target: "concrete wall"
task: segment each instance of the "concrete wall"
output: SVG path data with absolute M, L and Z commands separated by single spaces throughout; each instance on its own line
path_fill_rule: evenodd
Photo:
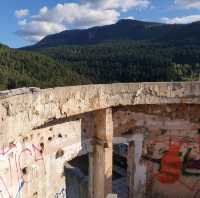
M 1 197 L 22 197 L 26 198 L 31 197 L 64 197 L 65 189 L 64 162 L 70 160 L 79 155 L 85 154 L 89 151 L 88 142 L 90 140 L 84 140 L 81 134 L 81 120 L 67 122 L 31 131 L 29 132 L 20 134 L 20 136 L 7 146 L 3 147 L 0 151 L 0 193 Z
M 144 159 L 146 164 L 148 175 L 148 181 L 146 185 L 147 191 L 149 195 L 160 197 L 179 197 L 184 198 L 193 197 L 195 198 L 200 197 L 200 151 L 200 135 L 198 130 L 194 130 L 190 129 L 185 131 L 173 130 L 167 130 L 164 135 L 160 133 L 150 135 L 146 140 L 144 144 L 145 146 L 145 152 Z
M 129 105 L 148 104 L 178 104 L 182 103 L 189 104 L 200 104 L 200 82 L 188 82 L 186 83 L 140 83 L 100 85 L 77 86 L 71 87 L 66 87 L 42 90 L 33 88 L 0 92 L 0 131 L 3 131 L 0 135 L 0 147 L 11 142 L 13 138 L 18 137 L 20 133 L 28 132 L 35 128 L 47 123 L 53 119 L 58 119 L 80 114 L 105 108 Z
M 126 137 L 129 133 L 143 135 L 142 144 L 138 144 L 137 149 L 134 153 L 137 157 L 136 169 L 146 171 L 136 171 L 135 176 L 136 176 L 137 186 L 142 186 L 148 191 L 148 195 L 157 196 L 159 197 L 161 192 L 163 197 L 175 196 L 173 189 L 178 189 L 182 196 L 198 198 L 199 194 L 199 162 L 200 158 L 199 153 L 199 140 L 200 116 L 200 82 L 190 83 L 156 83 L 97 85 L 59 88 L 42 90 L 35 88 L 29 88 L 0 92 L 0 195 L 5 198 L 18 197 L 60 197 L 64 196 L 65 187 L 64 166 L 65 161 L 70 160 L 79 155 L 86 153 L 90 150 L 88 138 L 93 135 L 93 124 L 94 114 L 87 114 L 90 112 L 109 107 L 113 107 L 114 137 L 123 137 L 128 141 L 135 140 Z M 174 175 L 170 173 L 170 180 L 168 174 L 170 165 L 173 164 L 170 160 L 172 154 L 178 162 L 178 168 L 174 170 Z M 147 180 L 143 179 L 146 172 Z
M 145 107 L 141 106 L 136 108 L 117 108 L 114 112 L 114 120 L 117 136 L 124 137 L 124 141 L 130 142 L 135 141 L 135 153 L 131 155 L 135 157 L 135 189 L 138 198 L 141 190 L 145 190 L 148 197 L 162 197 L 167 198 L 171 197 L 192 198 L 196 198 L 200 197 L 200 115 L 200 105 L 167 105 L 158 107 L 154 106 Z M 143 147 L 141 152 L 141 142 L 142 140 Z M 141 140 L 140 135 L 145 138 Z

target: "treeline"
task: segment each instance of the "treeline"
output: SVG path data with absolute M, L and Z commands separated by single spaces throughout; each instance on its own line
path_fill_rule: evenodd
M 11 49 L 0 44 L 0 90 L 9 89 L 26 86 L 35 86 L 43 88 L 59 86 L 76 85 L 94 83 L 134 82 L 171 81 L 177 81 L 200 80 L 200 46 L 196 45 L 184 46 L 174 46 L 169 44 L 165 44 L 148 42 L 120 41 L 122 42 L 109 42 L 104 44 L 71 46 L 63 46 L 52 48 L 46 48 L 29 52 Z
M 94 45 L 74 46 L 64 46 L 53 48 L 47 48 L 39 51 L 48 56 L 49 56 L 63 65 L 70 65 L 72 70 L 83 75 L 89 79 L 94 83 L 130 82 L 171 81 L 200 80 L 200 46 L 172 46 L 169 44 L 164 44 L 145 42 L 124 41 L 122 42 L 112 42 Z
M 83 76 L 73 71 L 68 67 L 58 63 L 57 61 L 43 55 L 31 52 L 20 51 L 12 49 L 2 45 L 0 45 L 0 90 L 17 88 L 18 87 L 31 86 L 35 86 L 43 88 L 49 87 L 60 86 L 72 85 L 83 84 L 87 84 L 91 82 Z

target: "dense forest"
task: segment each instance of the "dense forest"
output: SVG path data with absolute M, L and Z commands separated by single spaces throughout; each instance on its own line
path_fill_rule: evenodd
M 92 81 L 92 83 L 105 83 L 120 82 L 167 81 L 175 81 L 198 80 L 200 79 L 200 46 L 192 46 L 176 47 L 169 44 L 150 43 L 144 42 L 124 41 L 122 42 L 114 42 L 92 45 L 67 46 L 52 48 L 47 48 L 44 50 L 40 49 L 39 51 L 44 54 L 53 58 L 63 65 L 69 65 L 73 71 L 83 75 Z
M 87 84 L 91 82 L 83 76 L 78 74 L 65 65 L 60 64 L 56 61 L 51 58 L 44 55 L 41 55 L 37 53 L 27 52 L 20 51 L 12 49 L 2 45 L 0 45 L 0 90 L 9 89 L 26 86 L 37 86 L 42 88 L 49 87 L 69 85 L 82 84 Z
M 200 46 L 196 45 L 178 47 L 168 44 L 153 43 L 147 42 L 122 41 L 120 42 L 113 42 L 91 45 L 71 45 L 52 48 L 38 49 L 32 52 L 11 49 L 2 45 L 0 48 L 0 89 L 8 89 L 26 86 L 37 86 L 42 88 L 58 86 L 74 85 L 94 83 L 132 82 L 169 81 L 177 81 L 200 80 Z

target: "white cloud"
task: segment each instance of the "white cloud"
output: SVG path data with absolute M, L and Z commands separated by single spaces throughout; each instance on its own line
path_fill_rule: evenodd
M 39 12 L 40 15 L 43 15 L 47 13 L 48 12 L 48 8 L 49 7 L 45 6 L 41 8 Z
M 191 23 L 196 21 L 200 21 L 200 15 L 188 15 L 190 16 L 186 16 L 180 17 L 170 18 L 166 17 L 162 18 L 162 21 L 166 22 L 164 23 L 173 24 L 186 24 Z
M 57 23 L 65 25 L 68 28 L 85 28 L 90 27 L 96 25 L 103 25 L 110 24 L 116 22 L 120 14 L 116 10 L 108 9 L 95 9 L 91 8 L 89 4 L 83 5 L 82 5 L 75 3 L 68 3 L 64 4 L 59 4 L 53 8 L 54 9 L 49 10 L 45 7 L 40 10 L 38 15 L 33 16 L 32 18 L 37 21 L 45 21 Z
M 122 10 L 125 12 L 132 8 L 139 8 L 139 9 L 143 8 L 147 8 L 149 6 L 150 2 L 151 1 L 145 0 L 124 0 L 126 1 L 122 1 Z
M 105 25 L 115 23 L 118 19 L 121 13 L 114 9 L 93 8 L 90 4 L 66 3 L 64 4 L 58 4 L 51 9 L 47 8 L 46 6 L 40 9 L 36 15 L 30 17 L 30 20 L 24 20 L 18 22 L 20 30 L 16 32 L 19 35 L 25 37 L 28 41 L 33 42 L 39 41 L 47 35 L 57 33 L 67 29 L 80 28 L 87 28 L 92 26 Z
M 175 4 L 183 8 L 188 9 L 200 9 L 200 0 L 175 0 Z
M 147 8 L 150 4 L 150 0 L 95 0 L 97 1 L 91 0 L 85 0 L 83 1 L 97 7 L 101 7 L 105 9 L 119 9 L 124 12 L 125 12 L 133 8 Z
M 21 10 L 16 10 L 15 13 L 16 17 L 19 18 L 25 17 L 29 15 L 29 10 L 27 9 L 19 9 Z
M 53 22 L 37 21 L 30 21 L 32 22 L 24 23 L 22 22 L 20 25 L 20 30 L 16 33 L 19 35 L 25 37 L 25 39 L 29 41 L 30 42 L 36 42 L 40 40 L 46 36 L 47 35 L 60 32 L 64 30 L 65 30 L 65 26 L 61 24 L 51 23 Z
M 129 10 L 134 8 L 138 9 L 147 8 L 150 4 L 150 0 L 81 0 L 81 3 L 71 3 L 57 4 L 54 8 L 49 8 L 46 6 L 41 8 L 36 14 L 18 22 L 19 28 L 17 32 L 18 35 L 22 36 L 26 39 L 31 42 L 36 42 L 40 40 L 46 36 L 50 34 L 54 34 L 67 29 L 88 28 L 94 26 L 98 26 L 112 24 L 118 21 L 121 12 L 125 12 Z M 28 10 L 17 10 L 16 14 L 19 18 L 24 17 L 28 15 Z M 134 19 L 134 17 L 130 17 L 128 18 Z
M 19 26 L 23 26 L 26 25 L 27 21 L 25 18 L 24 20 L 20 20 L 18 23 Z
M 125 19 L 129 19 L 133 20 L 136 19 L 132 16 L 127 16 L 129 17 L 125 17 Z

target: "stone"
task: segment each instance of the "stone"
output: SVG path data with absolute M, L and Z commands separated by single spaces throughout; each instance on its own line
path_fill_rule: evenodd
M 109 192 L 112 197 L 112 149 L 113 144 L 136 142 L 136 149 L 130 149 L 128 160 L 131 168 L 131 183 L 133 192 L 137 193 L 137 197 L 142 197 L 146 193 L 160 197 L 176 197 L 177 191 L 182 198 L 199 196 L 200 183 L 198 183 L 200 169 L 198 169 L 200 158 L 199 152 L 200 110 L 200 82 L 186 82 L 170 83 L 135 83 L 100 85 L 90 85 L 41 89 L 32 87 L 0 92 L 0 193 L 6 197 L 16 197 L 19 191 L 21 198 L 38 197 L 65 197 L 66 187 L 65 162 L 86 154 L 90 153 L 90 179 L 80 174 L 70 168 L 68 173 L 74 177 L 70 184 L 76 183 L 76 189 L 71 189 L 75 197 L 88 195 L 101 189 L 96 198 L 104 198 Z M 168 172 L 171 156 L 174 152 L 172 148 L 178 148 L 175 158 L 179 160 L 178 175 L 173 171 L 175 182 L 169 179 Z M 128 178 L 123 178 L 113 183 L 118 184 Z M 182 166 L 187 176 L 181 174 Z M 166 152 L 168 156 L 167 160 L 163 157 Z M 160 173 L 159 170 L 160 165 L 164 167 Z M 123 192 L 127 193 L 126 183 Z M 165 182 L 170 183 L 170 188 Z M 126 151 L 123 155 L 127 156 Z M 138 139 L 135 137 L 143 137 Z

